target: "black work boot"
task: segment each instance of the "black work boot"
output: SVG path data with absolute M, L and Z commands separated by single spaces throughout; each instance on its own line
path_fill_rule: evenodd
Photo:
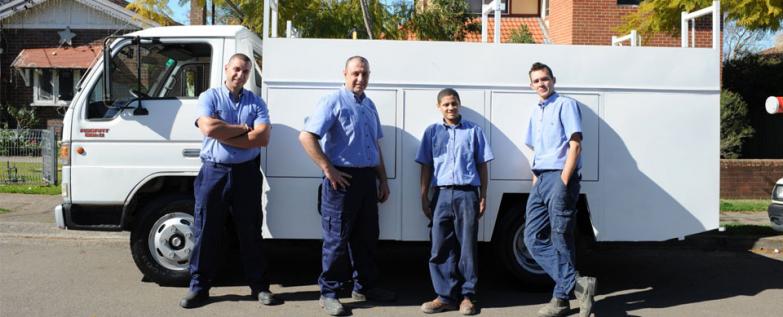
M 188 291 L 185 297 L 181 298 L 180 305 L 182 308 L 189 309 L 199 307 L 204 305 L 208 302 L 209 298 L 209 293 L 204 291 L 198 292 Z

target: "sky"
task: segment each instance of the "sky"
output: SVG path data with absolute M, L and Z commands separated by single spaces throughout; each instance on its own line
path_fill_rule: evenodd
M 189 24 L 188 13 L 189 9 L 189 5 L 184 6 L 179 6 L 178 0 L 170 0 L 168 3 L 168 7 L 172 9 L 173 13 L 173 19 L 178 22 L 182 24 Z
M 172 10 L 174 14 L 173 19 L 182 24 L 189 24 L 188 14 L 189 8 L 189 3 L 184 6 L 179 6 L 178 0 L 170 0 L 168 5 Z M 774 43 L 776 34 L 769 34 L 766 38 L 759 43 L 759 46 L 762 50 L 770 47 L 774 46 Z M 783 34 L 783 29 L 777 33 L 778 34 Z

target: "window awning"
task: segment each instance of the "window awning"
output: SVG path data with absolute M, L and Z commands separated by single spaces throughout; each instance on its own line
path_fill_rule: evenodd
M 63 47 L 23 49 L 11 64 L 11 67 L 19 69 L 22 68 L 49 68 L 72 69 L 87 69 L 97 57 L 101 55 L 102 46 L 98 45 L 94 46 L 85 45 L 76 47 Z

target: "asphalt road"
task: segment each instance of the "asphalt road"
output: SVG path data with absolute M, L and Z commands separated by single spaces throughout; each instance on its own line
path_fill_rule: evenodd
M 315 281 L 320 268 L 318 243 L 275 242 L 268 244 L 272 290 L 287 300 L 283 306 L 261 307 L 249 297 L 249 289 L 240 285 L 239 265 L 229 265 L 220 285 L 212 290 L 213 302 L 198 309 L 186 311 L 178 306 L 179 298 L 186 293 L 186 288 L 161 286 L 144 280 L 131 259 L 127 241 L 119 237 L 100 239 L 22 235 L 0 235 L 0 316 L 325 316 L 317 306 L 318 290 Z M 599 277 L 599 294 L 595 308 L 596 316 L 780 316 L 783 296 L 783 257 L 779 254 L 758 254 L 749 252 L 709 251 L 678 248 L 647 248 L 618 247 L 596 251 L 587 257 L 582 271 Z M 396 303 L 380 306 L 356 303 L 346 299 L 355 316 L 422 316 L 418 309 L 420 303 L 433 297 L 426 266 L 427 248 L 424 244 L 384 244 L 380 248 L 382 285 L 398 292 L 400 298 Z M 534 316 L 537 309 L 549 299 L 549 293 L 526 290 L 525 286 L 512 280 L 493 263 L 492 254 L 482 247 L 479 293 L 480 316 Z M 456 311 L 441 316 L 460 316 Z

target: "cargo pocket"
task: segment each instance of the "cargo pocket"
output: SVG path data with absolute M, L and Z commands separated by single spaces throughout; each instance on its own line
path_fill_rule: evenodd
M 562 234 L 570 232 L 573 226 L 575 211 L 573 207 L 572 198 L 566 185 L 558 178 L 556 181 L 557 185 L 553 187 L 554 193 L 552 199 L 552 219 L 550 219 L 553 231 Z

